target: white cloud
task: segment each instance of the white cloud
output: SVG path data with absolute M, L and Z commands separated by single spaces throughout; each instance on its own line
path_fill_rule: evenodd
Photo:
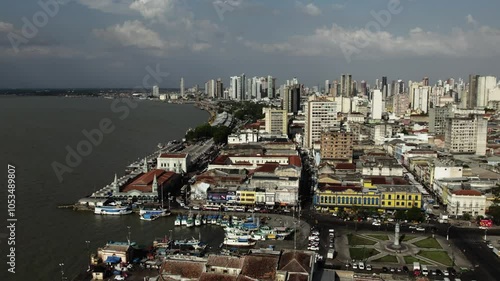
M 14 28 L 13 24 L 5 22 L 1 22 L 0 20 L 0 32 L 10 32 L 14 30 Z
M 313 35 L 294 36 L 283 42 L 266 44 L 242 40 L 244 46 L 265 52 L 276 52 L 307 56 L 343 56 L 342 48 L 354 51 L 353 58 L 387 58 L 417 56 L 443 56 L 454 57 L 471 56 L 475 57 L 500 55 L 500 49 L 496 46 L 500 45 L 500 29 L 484 26 L 466 31 L 458 28 L 454 29 L 448 34 L 442 34 L 426 31 L 418 27 L 411 30 L 405 36 L 397 36 L 385 31 L 375 32 L 365 29 L 350 29 L 334 24 L 329 28 L 325 27 L 316 29 Z
M 317 16 L 321 14 L 321 10 L 315 5 L 312 3 L 304 4 L 300 2 L 297 1 L 296 4 L 297 8 L 298 8 L 303 12 L 311 16 Z
M 49 45 L 28 45 L 26 46 L 22 46 L 17 49 L 17 51 L 13 48 L 5 47 L 0 49 L 0 57 L 20 59 L 18 58 L 64 58 L 62 59 L 72 58 L 80 56 L 83 56 L 83 53 L 79 50 L 72 48 L 63 46 Z
M 119 14 L 130 14 L 131 12 L 129 6 L 132 4 L 133 0 L 78 0 L 80 4 L 89 7 L 87 8 L 98 10 L 106 13 Z
M 165 43 L 156 32 L 147 28 L 142 22 L 137 20 L 133 21 L 125 21 L 122 25 L 116 24 L 118 25 L 111 26 L 105 29 L 96 29 L 92 32 L 98 37 L 105 40 L 110 41 L 115 41 L 119 43 L 124 46 L 132 46 L 140 48 L 153 48 L 160 49 L 166 47 Z
M 466 20 L 468 24 L 476 25 L 478 24 L 476 20 L 475 20 L 471 14 L 469 14 L 466 16 Z
M 137 11 L 146 19 L 155 20 L 165 21 L 168 17 L 174 14 L 174 10 L 176 2 L 176 0 L 136 0 L 129 5 L 130 9 Z

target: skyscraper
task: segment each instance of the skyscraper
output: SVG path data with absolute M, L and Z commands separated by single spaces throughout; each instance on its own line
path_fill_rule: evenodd
M 276 98 L 276 79 L 269 75 L 267 78 L 267 97 L 271 99 Z
M 308 101 L 305 107 L 305 116 L 306 118 L 304 136 L 304 146 L 308 148 L 312 148 L 314 143 L 321 140 L 321 134 L 324 130 L 332 128 L 336 126 L 338 127 L 337 116 L 337 103 L 331 99 L 316 99 Z
M 475 105 L 479 107 L 483 107 L 487 106 L 489 99 L 489 95 L 490 91 L 497 87 L 497 78 L 493 76 L 481 76 L 478 78 L 477 87 L 477 105 Z
M 387 78 L 388 77 L 384 76 L 382 78 L 382 86 L 381 84 L 382 96 L 382 97 L 384 101 L 388 96 L 388 91 L 389 91 L 387 82 Z
M 371 103 L 371 119 L 375 120 L 379 120 L 382 119 L 383 103 L 382 92 L 378 89 L 373 91 L 373 93 Z
M 429 78 L 428 77 L 424 77 L 422 81 L 424 87 L 425 86 L 429 86 Z
M 330 89 L 330 82 L 329 80 L 325 80 L 325 85 L 324 87 L 325 91 L 324 89 L 325 94 L 328 94 Z
M 348 97 L 352 95 L 352 75 L 348 74 L 342 74 L 341 77 L 340 81 L 341 93 L 342 96 L 346 96 Z
M 478 83 L 479 75 L 470 75 L 469 78 L 469 88 L 464 100 L 465 100 L 464 106 L 467 108 L 471 108 L 471 109 L 477 106 L 478 92 L 477 93 L 478 87 Z
M 158 97 L 160 96 L 159 91 L 159 86 L 155 85 L 156 86 L 153 86 L 152 90 L 152 94 L 154 97 Z
M 224 98 L 223 94 L 224 90 L 223 85 L 221 78 L 218 78 L 216 82 L 216 90 L 215 97 L 218 98 Z
M 185 87 L 184 85 L 184 81 L 183 77 L 181 77 L 180 84 L 180 92 L 181 96 L 184 96 Z

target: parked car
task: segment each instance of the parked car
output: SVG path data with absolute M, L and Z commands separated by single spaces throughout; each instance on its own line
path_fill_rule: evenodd
M 383 272 L 388 272 L 388 268 L 384 266 L 382 269 Z
M 381 223 L 377 221 L 374 221 L 372 224 L 372 225 L 377 226 L 381 226 Z
M 370 265 L 366 265 L 366 269 L 367 271 L 371 271 L 372 270 L 372 266 Z
M 125 277 L 120 275 L 116 275 L 114 279 L 115 280 L 125 280 Z
M 416 230 L 419 231 L 425 231 L 425 228 L 423 227 L 417 227 Z

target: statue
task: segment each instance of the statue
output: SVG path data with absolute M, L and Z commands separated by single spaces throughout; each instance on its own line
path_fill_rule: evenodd
M 399 223 L 396 223 L 395 230 L 395 235 L 394 244 L 393 248 L 399 249 L 400 247 L 400 227 Z

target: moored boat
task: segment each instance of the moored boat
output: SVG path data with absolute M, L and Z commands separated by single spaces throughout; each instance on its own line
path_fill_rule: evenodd
M 227 236 L 224 240 L 223 244 L 227 246 L 244 247 L 248 247 L 255 246 L 256 242 L 249 239 L 243 238 L 227 238 Z
M 139 217 L 141 218 L 139 219 L 147 221 L 151 221 L 155 220 L 161 216 L 151 213 L 145 213 Z
M 130 214 L 132 213 L 132 209 L 128 206 L 123 207 L 119 206 L 103 206 L 99 207 L 95 207 L 94 213 L 96 214 L 107 215 L 125 215 Z
M 196 226 L 200 226 L 202 222 L 201 214 L 197 214 L 195 219 L 194 224 Z
M 180 226 L 181 224 L 181 217 L 182 216 L 178 215 L 175 220 L 174 223 L 175 226 Z

